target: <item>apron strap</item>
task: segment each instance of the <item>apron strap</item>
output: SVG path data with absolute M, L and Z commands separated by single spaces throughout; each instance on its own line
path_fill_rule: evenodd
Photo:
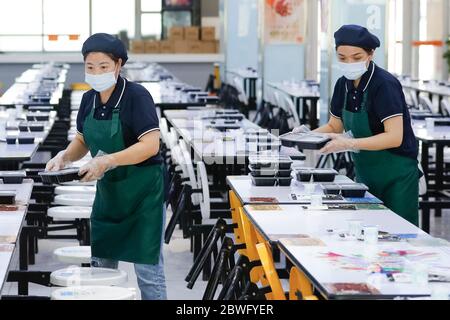
M 110 137 L 113 137 L 119 131 L 119 127 L 120 123 L 119 114 L 120 108 L 117 108 L 113 109 L 113 110 L 111 126 L 111 132 Z

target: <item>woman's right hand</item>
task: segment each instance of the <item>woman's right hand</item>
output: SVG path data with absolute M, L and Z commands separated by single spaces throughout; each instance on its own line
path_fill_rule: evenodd
M 64 150 L 62 151 L 61 151 L 53 158 L 49 161 L 46 165 L 45 171 L 58 171 L 63 169 L 70 164 L 70 161 L 65 160 L 64 158 L 65 150 Z

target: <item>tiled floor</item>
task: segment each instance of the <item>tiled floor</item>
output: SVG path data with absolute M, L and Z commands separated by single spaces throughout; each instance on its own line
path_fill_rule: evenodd
M 169 245 L 164 245 L 165 271 L 167 284 L 168 298 L 174 300 L 185 299 L 194 300 L 201 299 L 206 285 L 206 283 L 199 278 L 193 290 L 187 289 L 184 279 L 192 263 L 192 254 L 190 251 L 190 244 L 188 239 L 183 239 L 180 230 L 176 229 L 172 239 Z M 65 267 L 68 265 L 60 263 L 53 257 L 52 253 L 57 247 L 76 245 L 76 242 L 69 240 L 39 240 L 40 251 L 36 258 L 36 265 L 30 266 L 30 270 L 54 270 Z M 443 238 L 450 241 L 450 210 L 444 210 L 441 217 L 431 217 L 431 234 L 437 237 Z M 138 288 L 134 271 L 133 265 L 129 263 L 121 263 L 119 267 L 128 273 L 130 280 L 123 286 Z M 36 285 L 30 285 L 30 294 L 43 296 L 44 295 L 49 296 L 53 289 Z M 6 284 L 2 294 L 13 295 L 17 293 L 17 286 L 14 284 Z M 17 256 L 14 260 L 17 261 Z

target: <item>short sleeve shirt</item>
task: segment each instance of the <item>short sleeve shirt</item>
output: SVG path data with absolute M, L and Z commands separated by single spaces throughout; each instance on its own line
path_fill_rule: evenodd
M 393 75 L 371 62 L 367 72 L 363 75 L 357 88 L 354 87 L 354 82 L 343 77 L 336 82 L 331 103 L 330 112 L 331 116 L 341 119 L 344 106 L 348 112 L 359 112 L 365 91 L 368 90 L 369 108 L 368 112 L 370 129 L 374 135 L 379 134 L 384 132 L 384 121 L 397 116 L 403 116 L 403 138 L 401 146 L 397 148 L 389 149 L 393 153 L 416 159 L 418 155 L 418 144 L 411 125 L 411 120 L 405 99 L 401 84 Z M 345 106 L 345 97 L 347 102 Z
M 149 92 L 142 86 L 119 76 L 116 86 L 110 98 L 105 105 L 101 103 L 100 94 L 92 89 L 83 95 L 76 121 L 78 133 L 83 134 L 83 126 L 86 119 L 94 106 L 95 110 L 93 115 L 96 120 L 111 120 L 114 108 L 120 104 L 120 110 L 119 117 L 121 122 L 125 146 L 129 147 L 138 142 L 141 137 L 148 133 L 159 129 L 159 120 L 157 114 L 155 105 Z M 162 157 L 158 151 L 158 154 L 137 165 L 143 166 L 162 163 Z

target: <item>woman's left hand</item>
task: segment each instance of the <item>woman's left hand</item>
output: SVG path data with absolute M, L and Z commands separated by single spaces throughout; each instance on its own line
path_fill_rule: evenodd
M 340 134 L 330 133 L 332 134 L 328 134 L 329 138 L 333 139 L 327 143 L 322 149 L 320 149 L 319 153 L 325 154 L 342 152 L 347 151 L 355 151 L 355 146 L 356 142 L 354 138 L 350 138 L 346 135 Z
M 115 167 L 114 162 L 114 158 L 110 155 L 106 155 L 104 156 L 96 157 L 91 160 L 86 164 L 80 168 L 79 173 L 80 177 L 85 174 L 81 182 L 88 182 L 101 179 L 107 171 Z

